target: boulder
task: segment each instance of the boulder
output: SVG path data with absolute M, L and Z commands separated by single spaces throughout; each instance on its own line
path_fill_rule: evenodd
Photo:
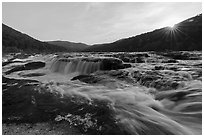
M 123 63 L 123 61 L 119 59 L 115 58 L 104 58 L 103 60 L 102 58 L 101 65 L 100 69 L 103 70 L 107 70 L 120 69 L 124 68 Z

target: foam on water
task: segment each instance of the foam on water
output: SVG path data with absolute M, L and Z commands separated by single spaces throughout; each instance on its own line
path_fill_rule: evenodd
M 201 112 L 191 112 L 193 113 L 178 111 L 189 105 L 200 105 L 199 103 L 183 104 L 184 103 L 178 104 L 177 108 L 171 110 L 166 106 L 170 105 L 171 101 L 167 102 L 156 100 L 154 98 L 151 94 L 148 94 L 150 89 L 142 87 L 132 87 L 121 89 L 109 89 L 105 87 L 99 86 L 91 86 L 87 85 L 79 86 L 72 86 L 58 85 L 53 83 L 50 85 L 46 85 L 50 87 L 51 91 L 59 92 L 63 95 L 67 96 L 71 96 L 76 95 L 74 96 L 82 97 L 91 102 L 93 100 L 97 100 L 102 102 L 106 102 L 111 104 L 110 110 L 113 111 L 114 117 L 117 121 L 117 125 L 119 125 L 120 130 L 128 134 L 188 134 L 200 134 L 202 130 L 198 128 L 201 124 L 200 120 Z M 191 127 L 192 123 L 195 126 Z M 97 105 L 96 103 L 92 105 Z M 104 121 L 105 123 L 108 121 Z

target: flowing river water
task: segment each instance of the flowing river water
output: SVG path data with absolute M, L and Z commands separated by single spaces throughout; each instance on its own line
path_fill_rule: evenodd
M 14 123 L 18 124 L 25 123 L 39 123 L 49 121 L 56 123 L 62 122 L 79 130 L 80 134 L 145 134 L 149 135 L 158 134 L 174 134 L 178 135 L 189 134 L 202 134 L 202 59 L 201 52 L 180 52 L 176 57 L 171 54 L 165 53 L 148 52 L 144 53 L 135 52 L 133 53 L 69 53 L 57 55 L 57 54 L 19 56 L 7 55 L 3 56 L 3 65 L 2 69 L 3 73 L 3 86 L 2 97 L 3 105 L 3 123 Z

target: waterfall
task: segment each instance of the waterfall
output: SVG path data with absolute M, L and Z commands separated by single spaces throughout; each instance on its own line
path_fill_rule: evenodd
M 69 58 L 59 58 L 61 59 L 57 59 L 52 63 L 51 67 L 51 71 L 53 72 L 57 72 L 63 74 L 69 74 L 75 72 L 77 72 L 81 74 L 89 74 L 97 71 L 100 70 L 101 66 L 101 61 L 99 60 L 93 59 L 77 58 L 67 59 Z

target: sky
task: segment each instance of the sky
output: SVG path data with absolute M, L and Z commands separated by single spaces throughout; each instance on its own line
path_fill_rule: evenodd
M 7 25 L 19 31 L 27 34 L 36 39 L 43 41 L 62 40 L 74 42 L 80 42 L 88 44 L 97 44 L 113 42 L 122 38 L 126 38 L 158 29 L 164 27 L 172 25 L 201 13 L 202 11 L 202 6 L 201 2 L 176 2 L 172 3 L 144 2 L 146 3 L 138 2 L 132 2 L 128 3 L 124 2 L 111 2 L 65 2 L 56 3 L 52 2 L 48 3 L 42 3 L 20 2 L 16 3 L 12 2 L 2 2 L 2 22 Z

